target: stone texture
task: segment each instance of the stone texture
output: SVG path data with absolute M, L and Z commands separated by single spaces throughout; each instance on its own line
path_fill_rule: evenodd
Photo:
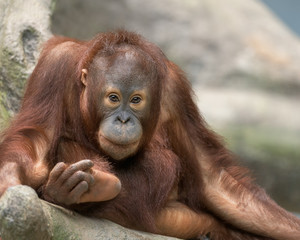
M 33 69 L 40 51 L 41 44 L 51 36 L 50 27 L 50 18 L 53 8 L 53 0 L 25 0 L 0 0 L 0 126 L 6 124 L 7 120 L 18 110 L 21 97 L 22 97 L 25 83 L 27 78 Z
M 0 199 L 0 235 L 3 240 L 49 240 L 113 240 L 117 239 L 122 240 L 176 240 L 176 238 L 161 236 L 127 229 L 104 219 L 96 219 L 88 218 L 58 206 L 49 203 L 39 199 L 34 190 L 27 186 L 19 185 L 8 189 Z
M 38 199 L 37 195 L 34 190 L 26 186 L 17 186 L 8 189 L 2 196 L 0 199 L 0 235 L 3 240 L 29 240 L 27 239 L 36 240 L 50 240 L 51 232 L 50 224 L 49 219 L 49 215 L 43 209 L 42 202 Z

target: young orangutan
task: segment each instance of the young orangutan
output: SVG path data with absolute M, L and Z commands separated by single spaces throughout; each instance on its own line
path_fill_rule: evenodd
M 73 39 L 54 37 L 46 43 L 37 65 L 29 79 L 21 110 L 5 133 L 0 148 L 0 196 L 8 187 L 18 184 L 26 184 L 36 189 L 42 198 L 89 216 L 106 218 L 127 227 L 182 238 L 192 238 L 207 234 L 214 240 L 229 239 L 238 240 L 257 239 L 300 240 L 300 220 L 280 207 L 266 195 L 261 188 L 252 183 L 245 170 L 236 163 L 233 157 L 220 140 L 207 126 L 200 114 L 192 98 L 193 94 L 189 83 L 182 71 L 163 54 L 159 48 L 136 34 L 124 31 L 100 34 L 90 41 L 82 42 Z

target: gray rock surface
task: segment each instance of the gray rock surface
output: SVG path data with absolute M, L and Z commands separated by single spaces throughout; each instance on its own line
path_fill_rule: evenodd
M 53 0 L 25 0 L 0 0 L 0 125 L 2 125 L 19 109 L 19 103 L 23 93 L 25 81 L 33 69 L 40 51 L 41 44 L 51 36 L 50 27 L 50 18 L 53 8 Z
M 34 190 L 27 186 L 19 185 L 8 189 L 0 199 L 0 235 L 3 240 L 51 240 L 100 240 L 113 240 L 117 239 L 122 240 L 176 240 L 176 238 L 161 236 L 127 229 L 104 219 L 96 219 L 88 218 L 58 206 L 49 203 L 39 199 Z
M 50 214 L 44 210 L 43 207 L 42 201 L 39 200 L 34 190 L 26 186 L 15 186 L 17 187 L 12 187 L 7 190 L 0 199 L 0 234 L 3 240 L 13 240 L 11 239 L 25 240 L 29 239 L 34 240 L 50 240 L 51 232 L 50 224 L 49 220 Z

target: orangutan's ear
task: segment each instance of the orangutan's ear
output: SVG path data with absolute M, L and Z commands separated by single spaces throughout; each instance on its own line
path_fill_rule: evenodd
M 86 80 L 87 76 L 87 72 L 88 73 L 87 69 L 82 69 L 81 73 L 82 72 L 81 77 L 81 81 L 86 87 L 87 85 L 87 78 Z

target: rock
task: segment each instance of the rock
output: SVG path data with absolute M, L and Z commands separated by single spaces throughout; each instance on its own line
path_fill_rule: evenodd
M 34 190 L 26 186 L 18 186 L 10 188 L 4 193 L 0 199 L 0 228 L 1 236 L 3 240 L 11 240 L 16 239 L 21 240 L 25 240 L 29 239 L 34 240 L 50 240 L 51 234 L 51 230 L 49 220 L 49 215 L 47 215 L 43 209 L 42 202 L 39 200 L 37 195 Z
M 113 240 L 117 239 L 122 240 L 176 240 L 176 238 L 161 236 L 127 229 L 107 220 L 88 218 L 58 206 L 49 203 L 39 199 L 34 190 L 27 186 L 20 185 L 9 188 L 0 199 L 0 235 L 3 240 L 42 240 L 61 240 Z
M 26 80 L 33 69 L 40 51 L 41 44 L 51 36 L 50 27 L 50 18 L 53 8 L 53 0 L 28 0 L 24 1 L 20 0 L 0 0 L 0 127 L 5 124 L 10 117 L 18 110 L 20 100 L 23 94 L 24 87 Z

